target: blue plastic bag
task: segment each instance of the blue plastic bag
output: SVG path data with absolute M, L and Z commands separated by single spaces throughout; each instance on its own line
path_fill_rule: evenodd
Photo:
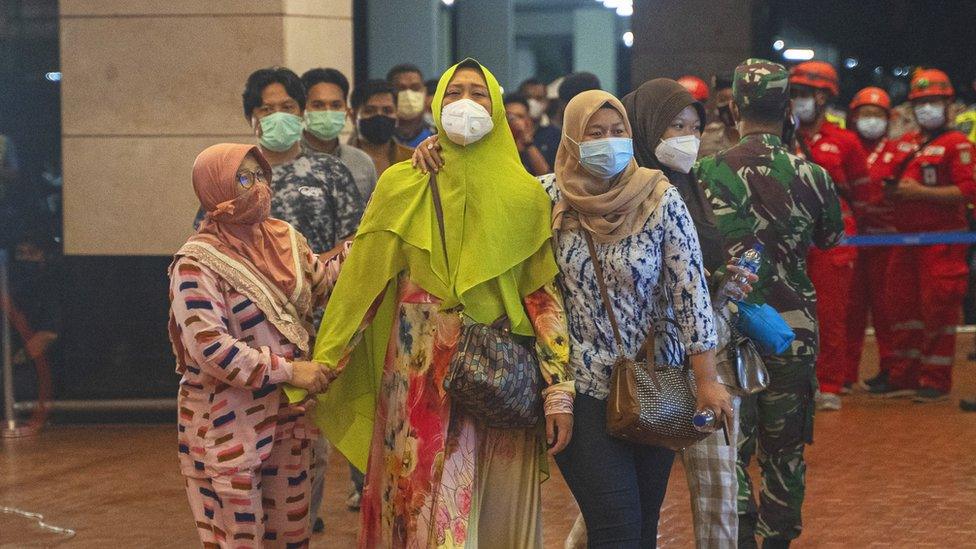
M 739 310 L 737 327 L 740 332 L 751 339 L 757 346 L 761 354 L 768 355 L 777 355 L 787 351 L 795 338 L 795 333 L 782 316 L 772 307 L 767 304 L 757 305 L 739 301 L 737 305 Z

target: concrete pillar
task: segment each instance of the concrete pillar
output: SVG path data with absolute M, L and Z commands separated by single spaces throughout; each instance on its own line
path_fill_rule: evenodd
M 574 58 L 573 70 L 591 72 L 598 76 L 604 89 L 612 93 L 616 93 L 617 73 L 617 49 L 620 38 L 617 31 L 617 16 L 614 10 L 598 7 L 576 9 L 573 14 Z
M 242 110 L 241 93 L 246 78 L 254 69 L 283 64 L 300 73 L 314 66 L 331 66 L 353 75 L 351 0 L 166 0 L 60 0 L 60 33 L 62 90 L 65 252 L 72 255 L 171 255 L 191 232 L 191 223 L 198 204 L 190 183 L 192 161 L 203 148 L 218 142 L 255 142 Z
M 443 70 L 442 61 L 444 45 L 438 38 L 442 34 L 440 26 L 442 4 L 440 0 L 373 0 L 367 4 L 369 73 L 371 78 L 385 78 L 388 70 L 396 64 L 407 62 L 418 66 L 426 79 L 438 74 Z
M 732 71 L 737 64 L 752 55 L 754 9 L 763 2 L 755 0 L 683 0 L 679 2 L 668 0 L 635 0 L 634 14 L 631 19 L 634 38 L 632 57 L 632 83 L 634 87 L 652 78 L 661 77 L 675 78 L 687 74 L 698 76 L 707 81 L 713 74 Z
M 489 68 L 505 89 L 512 92 L 518 84 L 516 78 L 514 0 L 462 0 L 455 4 L 457 11 L 457 56 L 459 60 L 469 57 L 475 58 Z

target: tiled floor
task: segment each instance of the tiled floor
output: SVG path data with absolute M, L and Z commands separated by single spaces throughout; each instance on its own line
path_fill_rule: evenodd
M 808 491 L 804 534 L 794 546 L 803 548 L 926 547 L 941 548 L 976 547 L 976 414 L 962 414 L 955 401 L 921 406 L 904 400 L 884 401 L 857 395 L 845 398 L 843 411 L 818 415 L 815 444 L 809 449 Z M 170 426 L 52 426 L 36 438 L 3 441 L 0 456 L 0 506 L 12 506 L 43 513 L 50 523 L 77 529 L 77 537 L 67 542 L 36 529 L 30 521 L 0 513 L 0 547 L 195 547 L 197 543 L 175 462 L 175 429 Z M 348 485 L 347 470 L 340 457 L 330 464 L 326 505 L 327 533 L 314 537 L 313 547 L 354 547 L 358 517 L 341 506 Z M 680 465 L 676 463 L 662 521 L 660 547 L 692 547 L 687 491 Z M 559 548 L 576 515 L 575 505 L 555 466 L 553 478 L 545 485 L 544 514 L 546 547 Z M 955 396 L 976 393 L 976 364 L 965 361 L 973 336 L 962 336 L 955 373 Z M 863 371 L 870 375 L 874 352 L 870 348 Z

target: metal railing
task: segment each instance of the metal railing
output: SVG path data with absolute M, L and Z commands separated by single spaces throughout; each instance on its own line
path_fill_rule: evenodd
M 2 346 L 2 361 L 4 412 L 5 429 L 11 431 L 16 429 L 15 402 L 13 374 L 12 341 L 10 323 L 10 303 L 8 259 L 9 255 L 6 250 L 0 250 L 0 303 L 2 311 L 0 315 L 0 346 Z

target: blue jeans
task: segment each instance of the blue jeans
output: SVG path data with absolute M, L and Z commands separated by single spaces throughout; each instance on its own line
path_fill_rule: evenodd
M 606 402 L 580 393 L 575 399 L 573 436 L 569 446 L 554 457 L 579 506 L 587 527 L 589 548 L 656 548 L 657 528 L 660 511 L 664 498 L 675 453 L 665 448 L 632 444 L 612 437 L 606 431 Z

